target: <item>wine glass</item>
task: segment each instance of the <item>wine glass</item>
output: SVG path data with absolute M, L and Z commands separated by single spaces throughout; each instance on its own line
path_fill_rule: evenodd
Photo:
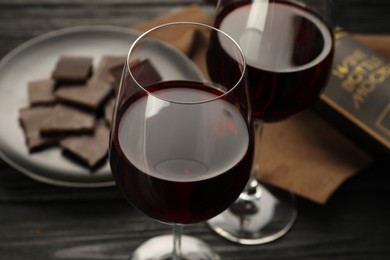
M 258 159 L 258 145 L 263 127 L 268 123 L 281 120 L 307 108 L 318 99 L 321 91 L 325 86 L 331 70 L 334 51 L 334 42 L 332 30 L 333 22 L 333 1 L 329 0 L 219 0 L 217 5 L 214 26 L 226 32 L 239 43 L 246 57 L 249 87 L 251 91 L 253 115 L 255 119 L 256 153 Z M 256 178 L 257 173 L 261 167 L 261 155 L 260 164 L 255 160 L 251 177 L 244 191 L 233 205 L 220 215 L 208 221 L 208 225 L 219 234 L 232 241 L 243 244 L 260 244 L 272 241 L 284 235 L 292 226 L 296 218 L 295 198 L 293 194 L 259 182 Z M 218 56 L 227 58 L 227 55 L 222 52 Z
M 173 234 L 154 237 L 144 243 L 133 252 L 131 259 L 221 259 L 203 242 L 191 236 L 182 236 L 182 226 L 205 221 L 219 214 L 235 201 L 244 188 L 249 178 L 253 159 L 254 141 L 250 99 L 246 82 L 246 71 L 245 58 L 237 43 L 226 34 L 210 26 L 197 23 L 177 22 L 162 25 L 154 28 L 141 35 L 130 48 L 117 95 L 110 137 L 109 159 L 113 177 L 119 189 L 128 202 L 148 216 L 156 220 L 173 226 Z M 200 32 L 204 35 L 216 34 L 223 43 L 232 58 L 229 68 L 222 73 L 226 76 L 224 81 L 215 82 L 209 79 L 209 69 L 215 69 L 191 61 L 181 48 L 170 42 L 185 32 Z M 214 45 L 211 39 L 207 44 Z M 196 45 L 197 39 L 191 37 Z

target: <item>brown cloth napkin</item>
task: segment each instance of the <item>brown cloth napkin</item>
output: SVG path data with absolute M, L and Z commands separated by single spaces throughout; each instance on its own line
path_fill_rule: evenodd
M 370 35 L 364 34 L 354 34 L 353 37 L 357 40 L 366 45 L 370 48 L 379 53 L 390 60 L 390 37 L 389 35 L 385 35 L 371 34 Z
M 259 178 L 264 181 L 321 204 L 324 204 L 342 183 L 361 169 L 370 163 L 371 159 L 365 152 L 361 150 L 313 112 L 307 110 L 282 121 L 275 123 L 265 124 L 261 142 L 260 155 L 258 159 L 260 164 Z
M 363 151 L 311 111 L 305 111 L 282 121 L 270 124 L 265 124 L 263 135 L 259 143 L 261 152 L 259 157 L 254 159 L 260 163 L 260 169 L 257 176 L 260 180 L 281 188 L 318 203 L 324 204 L 341 184 L 371 162 L 371 158 Z M 177 21 L 190 21 L 211 24 L 211 19 L 199 5 L 194 4 L 150 21 L 131 27 L 136 30 L 145 31 L 160 24 Z M 162 35 L 161 37 L 181 47 L 194 61 L 198 63 L 204 49 L 202 43 L 208 38 L 198 39 L 197 46 L 191 45 L 193 37 L 204 37 L 200 32 L 184 32 L 177 38 L 172 38 L 172 35 Z M 377 43 L 377 39 L 369 39 L 359 34 L 359 39 L 367 42 Z M 377 44 L 379 48 L 383 45 Z

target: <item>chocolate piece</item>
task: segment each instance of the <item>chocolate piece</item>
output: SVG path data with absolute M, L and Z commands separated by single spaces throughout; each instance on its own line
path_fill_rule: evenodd
M 131 66 L 130 70 L 134 76 L 142 86 L 143 87 L 147 87 L 147 86 L 155 83 L 161 81 L 162 78 L 158 73 L 152 64 L 148 59 L 142 61 Z
M 70 133 L 79 133 L 88 132 L 90 133 L 94 131 L 95 123 L 95 116 L 92 114 L 79 109 L 64 105 L 58 103 L 53 109 L 49 117 L 45 119 L 42 123 L 41 128 L 41 134 L 47 134 Z
M 55 92 L 55 96 L 60 100 L 72 103 L 78 105 L 84 106 L 90 109 L 97 110 L 105 99 L 107 98 L 112 91 L 112 87 L 109 83 L 98 79 L 94 79 L 89 81 L 85 86 L 62 86 Z
M 54 92 L 55 82 L 54 80 L 50 79 L 41 79 L 43 80 L 38 80 L 29 82 L 28 85 L 28 96 L 30 105 L 50 105 L 55 103 L 56 99 L 53 92 Z
M 57 81 L 66 82 L 83 82 L 87 80 L 90 75 L 92 71 L 92 58 L 88 57 L 64 56 L 62 56 L 58 61 L 52 74 L 52 78 Z
M 77 158 L 88 167 L 93 168 L 99 164 L 103 159 L 105 159 L 108 153 L 109 137 L 109 131 L 108 127 L 101 120 L 97 125 L 94 135 L 87 135 L 67 137 L 60 142 L 60 146 L 64 149 L 69 152 Z
M 104 117 L 106 122 L 108 126 L 111 126 L 112 124 L 112 120 L 113 112 L 115 104 L 115 100 L 116 99 L 112 98 L 111 99 L 110 98 L 104 108 Z
M 143 87 L 147 87 L 147 86 L 157 82 L 161 81 L 162 78 L 152 64 L 148 59 L 146 59 L 139 62 L 140 61 L 134 61 L 131 65 L 130 63 L 130 68 L 131 72 L 136 79 L 137 79 L 139 84 Z M 123 68 L 119 66 L 118 66 L 111 68 L 110 73 L 115 77 L 118 82 L 118 88 L 114 90 L 117 94 L 119 90 L 119 85 L 121 78 Z
M 119 83 L 120 79 L 119 77 L 119 81 L 110 71 L 112 68 L 116 67 L 120 68 L 120 73 L 122 73 L 123 67 L 126 61 L 126 56 L 103 56 L 101 59 L 93 76 L 94 80 L 95 78 L 109 82 L 112 84 L 116 84 Z
M 120 85 L 120 83 L 123 71 L 123 66 L 118 65 L 110 68 L 110 73 L 115 80 L 113 84 L 113 88 L 116 94 L 117 93 L 118 93 Z
M 46 118 L 50 117 L 52 111 L 52 107 L 44 106 L 46 107 L 29 107 L 20 109 L 19 114 L 19 118 L 24 131 L 27 146 L 30 152 L 36 151 L 44 148 L 58 143 L 58 138 L 48 137 L 42 137 L 40 134 L 40 130 L 42 123 Z

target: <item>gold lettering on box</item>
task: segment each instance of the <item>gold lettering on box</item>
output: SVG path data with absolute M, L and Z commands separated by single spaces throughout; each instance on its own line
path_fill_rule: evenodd
M 335 65 L 331 74 L 341 80 L 341 88 L 351 94 L 351 96 L 355 110 L 359 110 L 372 92 L 374 92 L 379 84 L 383 83 L 390 75 L 390 64 L 384 64 L 382 60 L 375 56 L 368 56 L 362 51 L 357 49 L 341 61 L 341 64 Z

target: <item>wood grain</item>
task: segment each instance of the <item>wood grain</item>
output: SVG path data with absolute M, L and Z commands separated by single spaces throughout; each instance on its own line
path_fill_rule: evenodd
M 140 243 L 153 236 L 170 232 L 170 228 L 146 217 L 126 203 L 115 187 L 92 189 L 64 188 L 39 183 L 25 176 L 0 160 L 0 259 L 9 260 L 42 260 L 49 259 L 90 260 L 94 259 L 107 260 L 127 259 L 130 254 Z M 348 259 L 361 260 L 379 260 L 388 259 L 390 252 L 390 205 L 390 183 L 389 166 L 376 161 L 369 167 L 356 175 L 342 186 L 325 205 L 320 206 L 298 197 L 298 218 L 292 229 L 287 235 L 272 243 L 256 246 L 246 246 L 230 243 L 212 232 L 204 223 L 193 225 L 185 228 L 185 233 L 201 238 L 226 260 L 298 260 L 344 260 Z M 211 15 L 214 7 L 202 0 L 126 0 L 0 0 L 0 58 L 20 44 L 33 37 L 52 30 L 77 25 L 104 24 L 128 27 L 133 24 L 147 20 L 192 3 L 198 3 Z M 351 32 L 362 34 L 378 34 L 380 38 L 385 34 L 390 34 L 390 0 L 337 0 L 337 12 L 339 24 Z M 389 50 L 382 44 L 378 43 L 377 36 L 372 35 L 361 39 L 371 41 L 375 48 Z

